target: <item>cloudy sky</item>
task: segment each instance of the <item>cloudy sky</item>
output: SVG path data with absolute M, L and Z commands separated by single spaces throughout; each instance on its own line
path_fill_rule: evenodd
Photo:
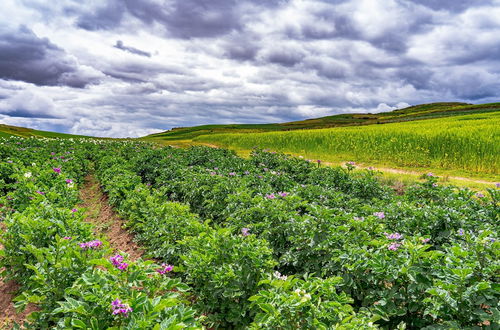
M 500 0 L 87 0 L 1 0 L 0 27 L 0 123 L 71 133 L 101 136 L 140 136 L 174 127 L 214 123 L 252 123 L 281 122 L 348 112 L 376 112 L 422 103 L 441 101 L 459 101 L 476 103 L 500 101 Z

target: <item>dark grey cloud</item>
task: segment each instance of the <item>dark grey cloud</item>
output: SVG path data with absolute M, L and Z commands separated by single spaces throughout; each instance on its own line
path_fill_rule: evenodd
M 127 15 L 136 19 L 147 25 L 157 24 L 163 27 L 168 35 L 178 38 L 208 38 L 227 34 L 232 31 L 241 29 L 243 23 L 240 19 L 240 6 L 243 2 L 235 0 L 166 0 L 162 1 L 148 0 L 109 0 L 95 11 L 83 13 L 77 20 L 77 26 L 90 31 L 114 29 L 121 25 Z M 255 1 L 249 1 L 252 5 L 267 6 L 274 6 L 280 4 L 281 0 Z
M 97 78 L 80 71 L 75 60 L 71 59 L 65 51 L 52 43 L 46 38 L 40 38 L 31 30 L 25 26 L 21 26 L 16 29 L 11 29 L 0 26 L 0 78 L 8 80 L 18 80 L 40 85 L 46 85 L 50 86 L 59 85 L 64 85 L 78 88 L 82 88 L 91 83 L 95 83 Z
M 151 57 L 151 53 L 144 51 L 141 50 L 133 47 L 127 46 L 124 45 L 123 41 L 119 40 L 117 40 L 115 45 L 114 46 L 114 47 L 128 52 L 134 54 L 147 57 Z
M 488 5 L 493 2 L 489 0 L 409 0 L 418 4 L 423 5 L 430 8 L 434 10 L 441 10 L 457 12 L 465 10 L 468 8 L 476 7 L 479 5 Z

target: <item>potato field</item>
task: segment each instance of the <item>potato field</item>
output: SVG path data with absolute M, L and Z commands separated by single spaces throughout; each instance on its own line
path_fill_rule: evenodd
M 26 307 L 33 311 L 23 322 L 26 328 L 41 329 L 483 329 L 499 329 L 500 261 L 500 186 L 484 193 L 438 184 L 436 176 L 429 172 L 424 183 L 416 183 L 401 193 L 381 184 L 375 171 L 357 169 L 355 164 L 334 168 L 326 167 L 319 161 L 307 161 L 282 154 L 255 149 L 249 159 L 238 158 L 232 151 L 205 147 L 182 149 L 154 146 L 148 143 L 81 139 L 46 139 L 0 138 L 0 264 L 2 281 L 15 281 L 19 287 L 12 302 L 20 312 Z M 136 259 L 112 246 L 112 238 L 97 233 L 96 224 L 86 220 L 88 212 L 80 206 L 80 191 L 88 177 L 95 178 L 114 209 L 126 222 L 125 227 L 145 254 Z M 462 138 L 466 157 L 473 157 L 469 138 Z M 477 137 L 478 146 L 488 137 Z M 411 133 L 402 131 L 402 139 Z

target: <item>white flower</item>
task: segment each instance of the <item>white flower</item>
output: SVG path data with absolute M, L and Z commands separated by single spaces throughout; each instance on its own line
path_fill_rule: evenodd
M 69 183 L 68 186 L 69 188 L 73 188 L 74 187 L 74 183 Z
M 31 172 L 28 172 L 24 174 L 24 177 L 29 178 L 33 175 L 32 174 Z

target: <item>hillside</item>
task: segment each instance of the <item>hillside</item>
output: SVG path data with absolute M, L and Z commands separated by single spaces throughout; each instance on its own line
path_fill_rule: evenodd
M 435 103 L 418 105 L 388 112 L 374 114 L 366 113 L 342 114 L 298 121 L 284 123 L 262 124 L 237 124 L 215 125 L 204 125 L 200 126 L 175 128 L 171 130 L 146 136 L 144 139 L 163 140 L 167 141 L 178 140 L 190 140 L 199 136 L 226 133 L 257 133 L 277 131 L 287 131 L 301 129 L 315 129 L 348 126 L 354 126 L 380 124 L 446 117 L 459 115 L 484 113 L 489 112 L 500 111 L 500 103 L 495 103 L 475 105 L 463 103 L 451 102 L 446 103 Z
M 39 138 L 43 137 L 50 138 L 92 138 L 88 136 L 76 135 L 55 132 L 36 130 L 29 128 L 20 127 L 0 124 L 0 137 L 18 136 L 21 137 L 35 137 Z

